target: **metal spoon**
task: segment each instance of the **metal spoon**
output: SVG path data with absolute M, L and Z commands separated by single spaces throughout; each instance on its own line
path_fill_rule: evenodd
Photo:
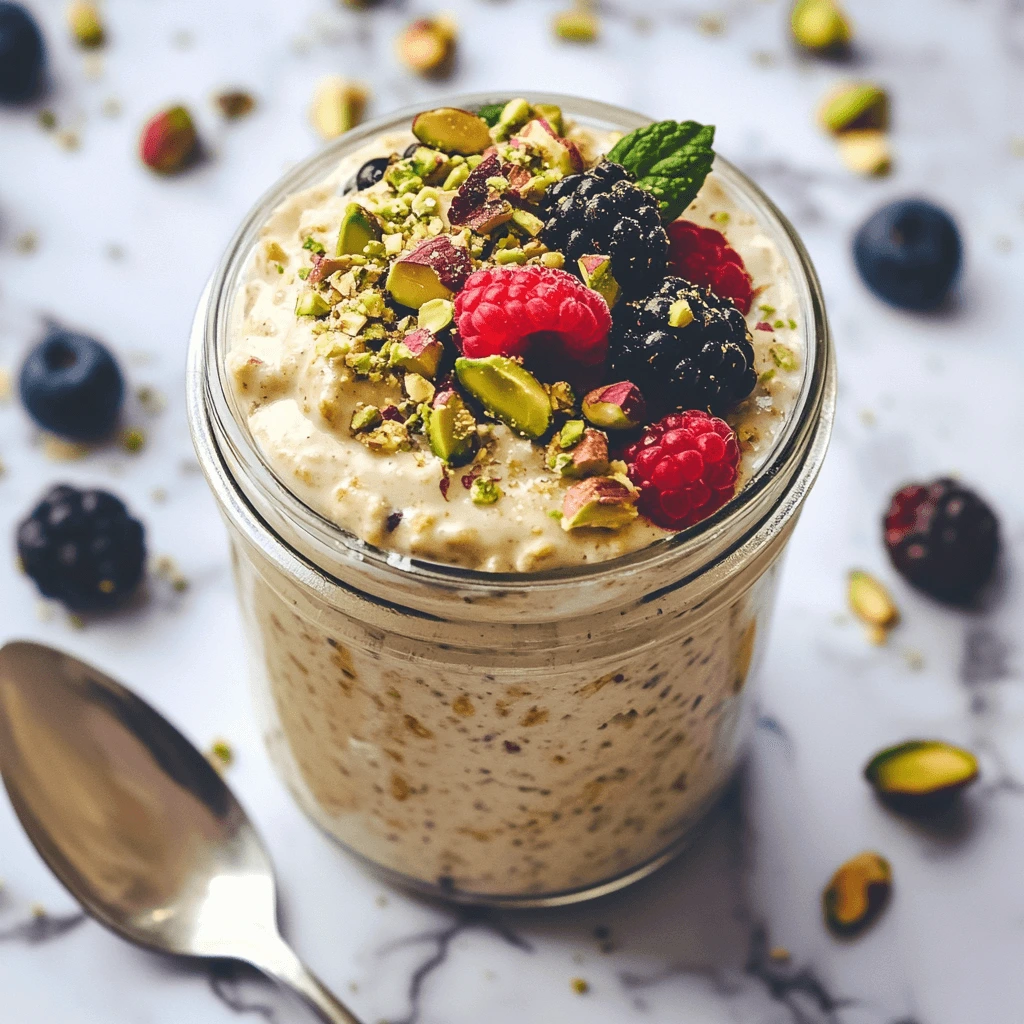
M 263 842 L 223 780 L 193 745 L 149 705 L 107 676 L 67 654 L 35 643 L 13 642 L 0 649 L 0 772 L 18 817 L 42 858 L 89 914 L 122 937 L 149 949 L 183 956 L 241 959 L 297 993 L 329 1024 L 360 1024 L 301 962 L 277 931 L 275 876 Z

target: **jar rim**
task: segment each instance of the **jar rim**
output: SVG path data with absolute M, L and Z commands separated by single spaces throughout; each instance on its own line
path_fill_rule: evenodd
M 717 153 L 713 170 L 755 209 L 759 220 L 782 246 L 800 298 L 806 363 L 800 394 L 788 422 L 757 472 L 728 503 L 703 522 L 625 554 L 602 561 L 529 572 L 488 572 L 402 555 L 373 546 L 308 506 L 280 479 L 234 412 L 223 357 L 230 311 L 243 272 L 269 214 L 285 197 L 326 177 L 339 160 L 375 136 L 404 127 L 423 109 L 422 103 L 399 109 L 351 130 L 292 168 L 264 193 L 241 222 L 201 298 L 191 339 L 188 374 L 188 416 L 193 439 L 203 469 L 215 490 L 233 489 L 275 538 L 293 551 L 296 546 L 280 537 L 252 501 L 253 490 L 319 549 L 329 549 L 333 558 L 421 583 L 481 593 L 555 587 L 578 583 L 597 584 L 620 575 L 678 563 L 685 576 L 702 571 L 744 543 L 772 518 L 793 482 L 803 496 L 818 474 L 831 430 L 835 398 L 834 357 L 820 284 L 806 249 L 792 225 L 759 186 Z M 568 95 L 528 91 L 522 94 L 533 103 L 554 103 L 579 122 L 626 132 L 651 123 L 651 119 L 628 109 Z M 505 101 L 509 94 L 489 92 L 439 97 L 434 104 L 472 108 Z M 244 488 L 225 462 L 225 447 L 247 478 Z M 328 575 L 332 574 L 303 551 L 303 558 Z M 790 501 L 785 520 L 799 507 L 800 501 Z

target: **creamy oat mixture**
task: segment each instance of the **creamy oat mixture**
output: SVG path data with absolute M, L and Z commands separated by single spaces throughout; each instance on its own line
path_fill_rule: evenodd
M 323 183 L 286 199 L 268 220 L 234 311 L 227 367 L 235 385 L 238 408 L 261 452 L 282 481 L 312 509 L 374 546 L 402 554 L 479 570 L 526 572 L 604 560 L 644 547 L 668 535 L 641 516 L 615 528 L 564 529 L 561 520 L 566 491 L 575 483 L 549 468 L 549 448 L 521 435 L 500 421 L 480 419 L 481 442 L 473 462 L 445 467 L 426 442 L 417 403 L 429 402 L 439 383 L 417 374 L 400 379 L 366 370 L 379 338 L 366 338 L 375 328 L 416 330 L 416 309 L 398 306 L 386 311 L 375 300 L 358 306 L 366 280 L 342 262 L 329 278 L 331 299 L 349 311 L 344 317 L 296 315 L 311 292 L 309 273 L 321 253 L 332 256 L 345 213 L 353 201 L 375 211 L 396 198 L 384 179 L 360 192 L 344 188 L 367 160 L 405 152 L 414 135 L 397 133 L 374 140 L 344 160 Z M 726 415 L 740 442 L 739 488 L 763 465 L 796 403 L 804 362 L 795 287 L 787 263 L 765 231 L 712 172 L 684 216 L 687 220 L 721 231 L 743 259 L 756 292 L 748 318 L 759 380 L 751 396 Z M 451 227 L 447 214 L 460 182 L 444 168 L 447 180 L 414 201 L 409 218 L 417 223 L 410 238 L 384 229 L 379 242 L 385 260 L 408 254 L 426 238 L 452 233 L 459 245 L 479 246 L 480 237 Z M 591 166 L 620 137 L 570 126 L 564 130 Z M 390 411 L 395 418 L 360 430 L 360 414 L 366 409 Z M 499 499 L 482 491 L 491 480 Z M 541 264 L 546 258 L 538 251 L 528 262 Z M 412 418 L 411 431 L 396 420 Z

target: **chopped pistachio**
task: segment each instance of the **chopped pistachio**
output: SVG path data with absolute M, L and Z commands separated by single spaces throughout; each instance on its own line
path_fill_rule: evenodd
M 669 325 L 674 328 L 684 328 L 694 321 L 694 315 L 690 306 L 686 299 L 678 299 L 672 303 L 669 312 Z
M 769 352 L 773 361 L 777 367 L 787 372 L 797 370 L 799 363 L 796 354 L 790 347 L 780 344 L 772 345 Z
M 355 434 L 374 429 L 382 423 L 383 419 L 379 409 L 372 405 L 366 405 L 354 411 L 350 424 L 350 430 Z
M 859 570 L 854 570 L 849 574 L 848 591 L 848 598 L 851 609 L 864 625 L 887 629 L 895 625 L 899 619 L 899 612 L 889 592 L 882 583 L 867 573 Z
M 477 477 L 472 484 L 470 490 L 473 503 L 479 505 L 490 505 L 496 503 L 502 496 L 502 491 L 495 481 L 482 477 Z
M 553 29 L 556 37 L 564 41 L 583 44 L 594 43 L 600 35 L 600 22 L 596 15 L 590 11 L 582 8 L 575 8 L 556 15 L 553 22 Z

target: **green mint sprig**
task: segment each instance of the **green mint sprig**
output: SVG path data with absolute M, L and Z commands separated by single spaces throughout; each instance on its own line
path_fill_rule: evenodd
M 689 205 L 697 195 L 711 169 L 714 157 L 713 143 L 715 127 L 702 125 L 693 121 L 680 122 L 667 120 L 634 130 L 619 141 L 608 155 L 608 159 L 623 166 L 635 176 L 638 185 L 650 191 L 658 199 L 663 219 L 666 223 L 676 219 Z
M 492 104 L 481 107 L 477 112 L 478 116 L 482 118 L 487 123 L 489 127 L 494 127 L 498 122 L 506 104 Z

